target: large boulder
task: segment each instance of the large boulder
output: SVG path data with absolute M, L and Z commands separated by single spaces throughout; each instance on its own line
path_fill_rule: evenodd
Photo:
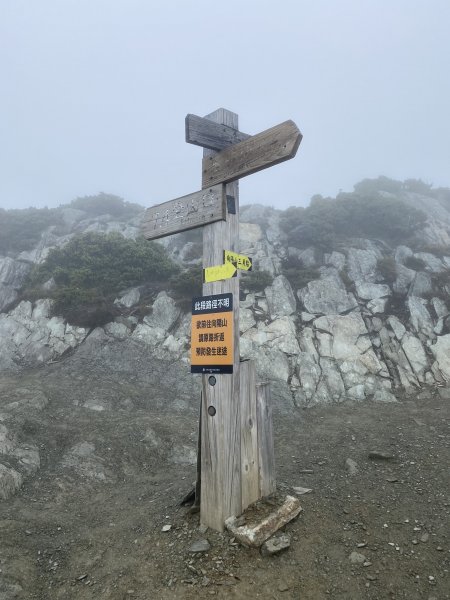
M 268 305 L 270 317 L 273 319 L 277 317 L 290 315 L 296 312 L 297 304 L 296 299 L 289 282 L 284 275 L 279 275 L 274 280 L 271 286 L 265 287 L 265 294 Z
M 329 315 L 346 313 L 358 307 L 358 304 L 353 294 L 347 292 L 342 282 L 337 278 L 333 276 L 329 276 L 316 280 L 310 281 L 305 288 L 298 291 L 298 296 L 308 313 Z
M 18 291 L 22 286 L 30 270 L 31 266 L 29 263 L 13 259 L 9 257 L 1 258 L 0 256 L 0 311 L 10 304 L 15 301 L 18 295 Z
M 443 376 L 446 381 L 450 381 L 450 333 L 442 336 L 438 336 L 435 343 L 429 347 L 430 348 L 435 358 L 438 365 L 439 369 Z

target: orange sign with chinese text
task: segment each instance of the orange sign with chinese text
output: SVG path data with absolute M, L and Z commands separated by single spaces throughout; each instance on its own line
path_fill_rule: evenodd
M 233 373 L 233 297 L 231 293 L 193 298 L 192 309 L 191 336 L 191 373 Z

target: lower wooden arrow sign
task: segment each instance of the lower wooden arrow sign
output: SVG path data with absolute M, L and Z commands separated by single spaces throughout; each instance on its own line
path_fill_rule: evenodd
M 216 266 L 208 267 L 203 269 L 203 283 L 208 283 L 228 279 L 236 276 L 237 272 L 236 266 L 230 262 L 224 263 L 226 264 Z
M 302 139 L 302 135 L 293 120 L 287 121 L 233 145 L 213 155 L 205 157 L 203 161 L 202 186 L 204 188 L 221 183 L 228 183 L 290 159 L 294 157 Z

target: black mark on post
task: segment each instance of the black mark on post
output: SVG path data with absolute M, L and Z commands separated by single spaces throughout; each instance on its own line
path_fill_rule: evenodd
M 216 410 L 214 406 L 209 406 L 208 409 L 208 414 L 211 416 L 215 416 L 216 412 Z
M 228 214 L 236 214 L 236 208 L 235 197 L 230 195 L 226 195 L 227 206 L 227 210 Z

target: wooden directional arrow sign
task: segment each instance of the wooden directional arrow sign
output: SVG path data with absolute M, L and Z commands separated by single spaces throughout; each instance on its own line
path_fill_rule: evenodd
M 186 142 L 216 151 L 222 150 L 232 145 L 249 138 L 250 136 L 231 127 L 217 123 L 206 118 L 199 117 L 188 113 L 185 120 L 186 136 Z
M 231 146 L 214 155 L 205 157 L 202 166 L 202 187 L 205 188 L 212 185 L 231 182 L 294 157 L 302 139 L 302 135 L 293 121 L 289 120 L 283 123 Z
M 148 208 L 145 213 L 141 226 L 144 237 L 149 240 L 155 239 L 215 222 L 221 220 L 226 220 L 226 204 L 225 185 L 208 187 L 200 191 Z
M 230 262 L 236 266 L 238 270 L 252 271 L 252 259 L 244 255 L 239 254 L 228 250 L 224 250 L 224 263 Z
M 228 279 L 236 276 L 237 272 L 236 266 L 229 262 L 222 265 L 208 267 L 203 269 L 203 282 L 206 283 Z

